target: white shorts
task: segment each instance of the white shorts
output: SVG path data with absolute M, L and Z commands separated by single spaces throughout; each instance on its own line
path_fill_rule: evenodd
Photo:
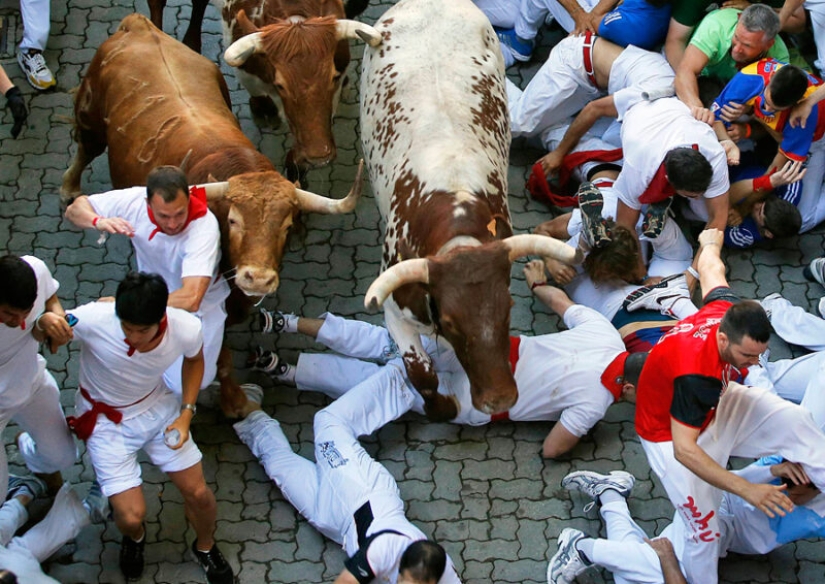
M 137 460 L 137 452 L 142 449 L 149 457 L 152 463 L 166 473 L 186 470 L 201 461 L 202 455 L 191 434 L 189 439 L 180 449 L 174 450 L 164 444 L 163 432 L 179 415 L 179 397 L 167 390 L 149 409 L 132 418 L 122 420 L 121 424 L 115 424 L 103 415 L 98 416 L 93 435 L 85 442 L 97 477 L 104 495 L 108 497 L 142 485 L 141 468 Z

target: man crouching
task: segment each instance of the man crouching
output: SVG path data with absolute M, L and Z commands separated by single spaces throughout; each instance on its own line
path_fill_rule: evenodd
M 112 506 L 115 523 L 123 536 L 119 565 L 127 580 L 140 578 L 144 567 L 145 519 L 146 508 L 137 453 L 142 449 L 153 463 L 167 474 L 183 495 L 186 516 L 196 531 L 197 538 L 192 549 L 210 584 L 231 584 L 234 580 L 233 571 L 215 544 L 216 502 L 213 492 L 206 486 L 201 463 L 202 454 L 190 436 L 190 422 L 196 411 L 195 403 L 204 370 L 202 325 L 196 317 L 182 310 L 167 307 L 168 289 L 164 279 L 155 274 L 131 273 L 118 285 L 115 303 L 103 301 L 89 303 L 72 311 L 78 320 L 73 337 L 80 342 L 79 390 L 76 399 L 77 417 L 69 421 L 79 438 L 85 440 L 98 481 Z M 164 371 L 183 354 L 182 374 L 182 402 L 163 382 Z

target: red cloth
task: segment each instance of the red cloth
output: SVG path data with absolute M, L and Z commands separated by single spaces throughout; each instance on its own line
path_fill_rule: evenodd
M 618 401 L 621 397 L 623 386 L 625 382 L 624 377 L 624 369 L 626 360 L 630 353 L 624 352 L 616 356 L 604 371 L 601 376 L 600 380 L 603 385 L 614 396 L 614 401 Z
M 510 341 L 509 361 L 511 366 L 511 370 L 514 374 L 519 357 L 519 350 L 521 337 L 518 336 L 514 337 L 510 336 Z M 504 421 L 509 421 L 509 411 L 505 411 L 491 415 L 491 422 Z
M 538 161 L 533 167 L 527 183 L 527 187 L 533 198 L 543 202 L 561 207 L 574 207 L 579 205 L 576 195 L 564 195 L 553 192 L 541 165 Z M 575 168 L 586 162 L 614 162 L 622 158 L 622 148 L 610 150 L 578 151 L 565 156 L 560 167 L 558 185 L 564 191 L 568 191 L 567 187 L 572 173 Z
M 646 189 L 639 198 L 639 202 L 643 204 L 649 204 L 663 201 L 675 195 L 676 191 L 667 179 L 664 160 L 663 161 Z M 691 148 L 698 151 L 698 144 L 693 144 Z
M 206 189 L 203 187 L 192 186 L 189 191 L 188 206 L 188 212 L 185 224 L 184 229 L 193 221 L 205 216 L 208 210 L 206 195 Z M 151 207 L 147 203 L 147 210 L 149 219 L 156 227 L 149 236 L 148 240 L 152 240 L 155 235 L 161 231 L 156 221 Z
M 85 412 L 80 417 L 70 416 L 67 417 L 67 423 L 69 427 L 77 436 L 81 440 L 86 441 L 92 434 L 96 425 L 98 416 L 102 414 L 115 424 L 119 424 L 122 420 L 123 414 L 118 410 L 135 405 L 143 401 L 155 392 L 153 390 L 138 400 L 125 406 L 114 407 L 102 402 L 93 400 L 85 388 L 80 387 L 80 392 L 84 399 L 92 405 L 92 409 Z
M 163 335 L 166 330 L 168 324 L 166 314 L 159 323 L 159 327 L 157 332 L 152 338 L 150 342 L 154 341 Z M 136 347 L 133 346 L 128 340 L 129 339 L 124 338 L 124 342 L 126 343 L 128 347 L 127 354 L 129 357 L 133 356 L 136 351 Z

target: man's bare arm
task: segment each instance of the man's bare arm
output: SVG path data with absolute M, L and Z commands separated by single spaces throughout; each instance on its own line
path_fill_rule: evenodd
M 665 55 L 672 68 L 676 71 L 680 65 L 690 38 L 693 28 L 682 24 L 671 18 L 664 46 Z
M 562 139 L 554 150 L 540 160 L 546 173 L 551 174 L 557 172 L 561 166 L 565 156 L 571 152 L 591 127 L 602 117 L 617 117 L 618 113 L 613 96 L 605 96 L 586 105 L 569 126 Z
M 687 581 L 681 571 L 675 552 L 669 539 L 665 538 L 657 538 L 652 540 L 644 539 L 655 551 L 659 559 L 665 584 L 688 584 Z
M 182 309 L 191 312 L 197 312 L 199 309 L 204 296 L 208 289 L 212 278 L 199 276 L 191 276 L 182 278 L 182 287 L 171 293 L 168 300 L 168 306 Z
M 134 228 L 130 223 L 119 217 L 100 217 L 89 201 L 88 196 L 83 195 L 76 198 L 67 208 L 65 214 L 66 219 L 78 227 L 85 229 L 95 229 L 114 234 L 118 233 L 131 237 L 134 235 Z
M 717 229 L 707 229 L 699 234 L 699 245 L 698 256 L 695 262 L 700 278 L 700 288 L 703 298 L 712 290 L 719 287 L 727 287 L 728 283 L 725 274 L 725 266 L 720 256 L 725 233 Z
M 709 124 L 713 123 L 713 115 L 708 109 L 704 107 L 699 97 L 698 83 L 697 78 L 709 61 L 708 56 L 695 46 L 689 44 L 676 71 L 675 84 L 676 93 L 680 100 L 688 106 L 696 119 Z
M 345 568 L 338 576 L 335 580 L 333 584 L 358 584 L 358 581 L 353 574 L 352 574 Z

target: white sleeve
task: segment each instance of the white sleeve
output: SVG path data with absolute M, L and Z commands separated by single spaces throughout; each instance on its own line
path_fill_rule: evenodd
M 559 421 L 569 432 L 578 437 L 582 437 L 597 423 L 603 418 L 608 408 L 613 402 L 613 396 L 607 390 L 600 386 L 599 399 L 589 399 L 578 405 L 564 409 L 559 417 Z
M 613 186 L 618 195 L 619 199 L 632 209 L 636 210 L 640 210 L 642 206 L 639 199 L 644 192 L 647 185 L 641 184 L 641 180 L 639 170 L 630 165 L 625 158 L 624 165 L 620 173 Z
M 186 244 L 184 248 L 181 269 L 181 278 L 192 277 L 212 277 L 215 273 L 220 257 L 220 233 L 217 219 L 211 212 L 207 212 L 206 216 L 196 220 L 189 227 Z
M 136 219 L 135 215 L 138 210 L 142 208 L 141 205 L 136 205 L 136 200 L 145 201 L 146 187 L 140 186 L 117 190 L 110 191 L 103 193 L 89 196 L 88 200 L 95 212 L 102 217 L 120 217 L 134 224 Z
M 563 322 L 568 329 L 573 329 L 587 323 L 592 323 L 597 327 L 601 325 L 613 332 L 617 331 L 610 322 L 602 315 L 595 310 L 586 306 L 580 304 L 576 304 L 565 311 L 563 318 Z
M 186 358 L 193 358 L 203 349 L 203 337 L 202 324 L 200 319 L 189 313 L 185 313 L 181 315 L 186 317 L 185 329 L 186 333 L 184 337 L 183 348 L 183 353 Z
M 59 288 L 59 283 L 53 277 L 49 269 L 43 261 L 33 256 L 23 256 L 22 259 L 32 267 L 37 281 L 38 295 L 42 295 L 44 302 L 56 293 Z
M 95 328 L 95 323 L 99 312 L 97 309 L 98 302 L 91 302 L 66 311 L 77 317 L 77 322 L 73 328 L 73 334 L 74 340 L 83 342 L 84 338 L 91 329 Z
M 370 544 L 367 550 L 367 561 L 371 570 L 375 575 L 375 581 L 382 581 L 390 578 L 397 573 L 400 560 L 403 554 L 413 541 L 408 536 L 391 533 L 385 533 L 375 538 Z
M 713 172 L 711 183 L 705 193 L 704 198 L 713 198 L 724 195 L 730 190 L 730 186 L 727 159 L 723 147 L 718 144 L 709 153 L 706 149 L 703 153 L 712 166 Z

